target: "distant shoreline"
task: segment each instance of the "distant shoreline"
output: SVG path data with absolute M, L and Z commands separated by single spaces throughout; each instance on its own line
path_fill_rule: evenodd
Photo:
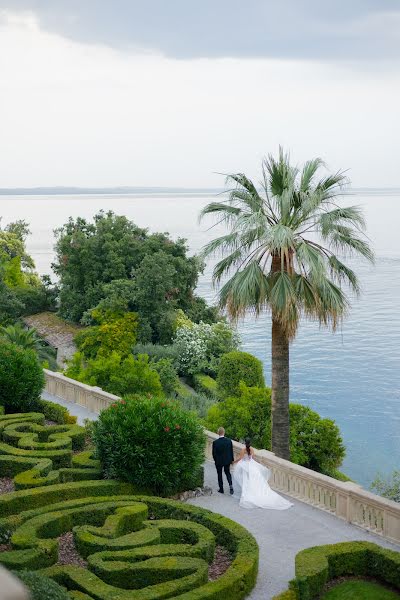
M 155 196 L 176 194 L 197 195 L 217 195 L 224 192 L 225 188 L 190 188 L 168 187 L 148 187 L 130 186 L 104 188 L 96 187 L 78 187 L 59 186 L 55 187 L 17 188 L 0 188 L 0 196 L 47 196 L 51 195 L 58 196 L 83 195 L 144 195 Z M 342 194 L 347 195 L 357 194 L 366 195 L 400 195 L 400 188 L 386 187 L 379 188 L 373 187 L 361 187 L 359 188 L 349 188 Z

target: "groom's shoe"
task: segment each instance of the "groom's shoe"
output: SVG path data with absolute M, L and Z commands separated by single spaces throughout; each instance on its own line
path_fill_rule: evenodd
M 230 487 L 230 494 L 233 495 L 234 493 L 234 491 L 233 487 Z
M 218 493 L 224 494 L 224 490 L 218 489 Z

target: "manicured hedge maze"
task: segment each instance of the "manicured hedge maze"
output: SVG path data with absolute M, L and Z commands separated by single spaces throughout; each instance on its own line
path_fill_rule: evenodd
M 110 480 L 99 480 L 100 468 L 89 452 L 73 453 L 84 445 L 83 429 L 73 425 L 44 427 L 44 416 L 39 413 L 0 416 L 0 476 L 13 476 L 19 491 L 0 495 L 0 555 L 0 562 L 12 571 L 31 570 L 50 577 L 67 589 L 72 600 L 156 600 L 164 598 L 179 598 L 183 600 L 220 600 L 228 597 L 232 600 L 244 598 L 254 586 L 258 565 L 258 547 L 253 537 L 241 526 L 223 517 L 200 508 L 167 499 L 142 495 L 130 485 Z M 59 538 L 68 532 L 72 532 L 75 548 L 88 565 L 59 564 Z M 232 561 L 225 573 L 215 580 L 209 579 L 209 565 L 213 562 L 216 546 L 222 546 L 232 555 Z
M 101 473 L 98 461 L 93 460 L 90 452 L 83 452 L 75 455 L 75 452 L 83 449 L 85 442 L 85 432 L 83 428 L 75 424 L 58 424 L 46 426 L 44 413 L 0 414 L 0 477 L 13 477 L 16 490 L 55 484 L 61 482 L 100 478 Z
M 296 577 L 289 584 L 289 590 L 275 597 L 275 600 L 312 600 L 321 597 L 326 584 L 339 577 L 371 577 L 400 591 L 400 553 L 379 546 L 373 543 L 357 541 L 315 547 L 304 550 L 296 555 Z

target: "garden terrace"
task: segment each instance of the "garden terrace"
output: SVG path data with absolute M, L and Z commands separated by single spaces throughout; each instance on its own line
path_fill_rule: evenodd
M 256 580 L 258 563 L 258 548 L 253 536 L 238 524 L 204 509 L 161 498 L 136 495 L 132 486 L 112 481 L 82 481 L 42 487 L 0 496 L 0 514 L 5 515 L 0 521 L 0 531 L 3 539 L 8 539 L 11 547 L 0 553 L 0 563 L 12 570 L 37 570 L 69 589 L 71 599 L 122 600 L 153 600 L 172 597 L 184 600 L 215 599 L 228 595 L 234 600 L 248 596 Z M 73 564 L 59 564 L 60 541 L 67 532 L 72 532 L 76 551 L 86 562 L 85 566 Z M 216 547 L 224 549 L 230 560 L 224 573 L 214 579 L 212 569 Z
M 273 471 L 272 487 L 290 496 L 294 505 L 289 511 L 253 511 L 240 509 L 234 498 L 215 493 L 211 496 L 195 498 L 191 503 L 211 510 L 223 515 L 242 525 L 254 535 L 260 548 L 260 567 L 256 586 L 249 596 L 249 600 L 267 600 L 286 589 L 289 581 L 294 577 L 295 555 L 302 550 L 317 544 L 322 545 L 354 540 L 371 541 L 388 548 L 399 551 L 400 545 L 385 538 L 386 534 L 394 540 L 400 533 L 395 523 L 400 523 L 400 505 L 370 493 L 353 483 L 344 483 L 275 457 L 271 452 L 257 451 L 257 458 Z M 115 402 L 116 398 L 96 388 L 91 388 L 58 374 L 46 371 L 47 386 L 43 396 L 65 406 L 82 421 L 85 417 L 95 418 L 98 411 Z M 372 528 L 368 529 L 367 515 L 378 514 L 372 511 L 377 511 L 384 515 L 385 527 L 377 533 Z M 214 465 L 207 461 L 205 465 L 205 483 L 216 491 L 216 478 Z M 349 506 L 349 511 L 338 517 L 333 506 Z M 327 501 L 340 496 L 346 499 L 334 504 Z M 288 482 L 302 482 L 297 488 L 290 489 Z M 208 433 L 208 445 L 212 440 L 214 434 Z M 241 445 L 235 443 L 235 452 L 241 450 Z M 357 512 L 352 509 L 357 506 L 362 508 Z M 308 493 L 300 494 L 301 489 Z

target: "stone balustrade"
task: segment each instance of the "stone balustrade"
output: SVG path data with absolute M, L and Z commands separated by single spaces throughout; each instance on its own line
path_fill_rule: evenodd
M 400 504 L 386 499 L 367 491 L 354 482 L 342 482 L 282 459 L 265 450 L 257 450 L 255 456 L 258 461 L 270 469 L 271 473 L 269 482 L 272 488 L 289 496 L 332 514 L 342 519 L 394 542 L 400 543 Z M 49 370 L 45 370 L 46 384 L 46 392 L 82 406 L 93 412 L 98 413 L 120 398 L 99 388 L 86 385 Z M 218 436 L 212 432 L 206 431 L 207 442 L 206 455 L 208 459 L 212 459 L 212 442 Z M 244 446 L 234 441 L 234 449 L 236 456 Z

